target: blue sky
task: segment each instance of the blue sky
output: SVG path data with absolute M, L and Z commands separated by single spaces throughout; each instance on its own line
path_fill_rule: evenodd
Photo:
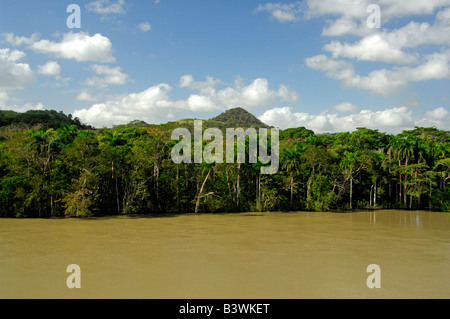
M 450 0 L 378 0 L 314 0 L 273 2 L 257 0 L 129 0 L 41 1 L 3 0 L 0 4 L 0 109 L 22 111 L 30 109 L 52 109 L 79 117 L 83 122 L 99 127 L 127 123 L 133 120 L 143 120 L 149 123 L 162 123 L 183 118 L 211 118 L 232 107 L 242 106 L 268 124 L 283 128 L 305 126 L 319 133 L 353 130 L 362 126 L 393 133 L 419 126 L 434 126 L 448 131 L 450 124 Z M 71 14 L 65 10 L 71 3 L 80 6 L 81 28 L 68 28 L 66 21 Z M 367 21 L 375 11 L 367 11 L 370 4 L 377 4 L 380 9 L 380 28 L 371 28 Z

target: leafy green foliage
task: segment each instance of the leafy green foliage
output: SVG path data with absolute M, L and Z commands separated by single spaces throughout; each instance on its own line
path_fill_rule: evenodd
M 70 126 L 74 125 L 78 128 L 85 129 L 89 129 L 92 128 L 86 125 L 82 124 L 78 118 L 72 118 L 72 115 L 67 116 L 61 112 L 57 112 L 53 110 L 50 111 L 46 110 L 31 110 L 24 113 L 19 113 L 11 111 L 0 111 L 0 127 L 12 125 L 21 125 L 27 127 L 31 127 L 39 125 L 47 129 L 54 128 L 52 129 L 57 129 L 63 124 Z
M 231 125 L 227 127 L 269 127 L 263 123 L 253 115 L 244 109 L 242 108 L 234 108 L 227 111 L 210 120 L 212 121 L 225 123 Z
M 13 112 L 0 112 L 1 125 L 7 125 L 0 128 L 0 217 L 48 217 L 52 216 L 83 217 L 117 214 L 223 212 L 247 211 L 310 210 L 323 211 L 339 209 L 376 208 L 428 209 L 440 211 L 450 211 L 450 132 L 429 128 L 419 128 L 396 135 L 389 135 L 373 130 L 361 128 L 354 132 L 319 135 L 305 128 L 293 128 L 280 133 L 280 171 L 273 175 L 260 175 L 262 163 L 228 164 L 175 164 L 170 157 L 174 142 L 170 138 L 174 128 L 184 127 L 193 132 L 194 120 L 189 119 L 157 125 L 136 121 L 126 125 L 95 130 L 83 126 L 71 119 L 53 111 L 41 113 L 28 113 L 24 118 Z M 267 127 L 249 113 L 236 108 L 203 123 L 203 129 L 214 127 Z

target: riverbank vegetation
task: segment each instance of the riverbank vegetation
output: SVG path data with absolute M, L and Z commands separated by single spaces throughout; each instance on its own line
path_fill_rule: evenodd
M 36 116 L 45 118 L 49 110 L 26 117 L 27 121 L 17 120 L 17 113 L 0 114 L 0 217 L 45 217 L 56 216 L 79 217 L 122 214 L 262 211 L 316 210 L 371 208 L 425 209 L 450 212 L 450 131 L 419 127 L 396 135 L 387 134 L 365 128 L 352 132 L 319 135 L 303 127 L 280 131 L 280 171 L 273 175 L 260 175 L 260 164 L 174 164 L 170 152 L 176 141 L 171 141 L 171 133 L 175 128 L 184 127 L 193 132 L 193 120 L 182 120 L 161 125 L 152 125 L 137 121 L 112 128 L 95 129 L 82 125 L 78 119 L 69 118 L 56 124 L 52 121 L 63 115 L 52 113 L 51 126 L 48 122 L 34 120 Z M 242 109 L 233 109 L 211 120 L 204 121 L 203 129 L 210 127 L 268 127 Z

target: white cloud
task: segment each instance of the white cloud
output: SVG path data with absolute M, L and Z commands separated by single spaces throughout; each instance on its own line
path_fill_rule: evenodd
M 420 46 L 429 44 L 442 45 L 446 45 L 450 44 L 450 38 L 447 36 L 450 31 L 450 8 L 439 12 L 436 16 L 435 23 L 431 25 L 426 22 L 420 23 L 412 21 L 404 27 L 389 32 L 385 31 L 380 35 L 388 42 L 397 45 L 400 49 L 409 48 L 415 48 Z
M 327 15 L 350 18 L 355 19 L 360 19 L 368 15 L 366 11 L 368 5 L 370 4 L 370 0 L 307 0 L 308 8 L 307 13 L 309 18 L 313 17 Z
M 139 93 L 134 93 L 102 103 L 96 104 L 87 109 L 76 110 L 73 115 L 79 118 L 84 122 L 97 127 L 125 124 L 133 120 L 143 120 L 152 123 L 168 120 L 168 115 L 174 108 L 174 102 L 170 99 L 168 94 L 171 88 L 168 84 L 159 84 Z
M 65 34 L 60 42 L 55 42 L 48 40 L 42 40 L 34 42 L 31 44 L 30 48 L 36 52 L 46 54 L 50 54 L 58 58 L 71 59 L 81 62 L 99 62 L 103 63 L 114 62 L 115 60 L 112 54 L 112 45 L 110 40 L 106 37 L 98 33 L 92 36 L 84 32 L 75 33 L 71 32 Z
M 284 85 L 280 85 L 280 87 L 277 92 L 276 94 L 278 98 L 285 102 L 288 102 L 296 104 L 297 103 L 300 101 L 300 98 L 297 92 L 291 90 L 290 91 L 288 87 Z
M 4 91 L 0 91 L 0 106 L 5 105 L 6 103 L 10 98 L 8 92 Z
M 367 12 L 367 7 L 375 1 L 372 0 L 307 0 L 308 8 L 307 12 L 309 17 L 322 16 L 331 16 L 344 17 L 349 19 L 362 20 L 362 18 L 365 22 L 369 14 Z M 415 15 L 433 14 L 438 9 L 450 5 L 450 0 L 436 0 L 432 1 L 426 0 L 380 0 L 376 2 L 381 7 L 382 16 L 385 21 L 394 18 Z
M 49 61 L 44 65 L 38 66 L 38 73 L 43 75 L 50 76 L 55 76 L 53 77 L 58 78 L 60 77 L 61 67 L 56 61 Z
M 450 0 L 435 0 L 431 1 L 427 0 L 380 0 L 380 5 L 382 9 L 383 14 L 388 18 L 416 15 L 432 14 L 438 9 L 450 5 Z
M 418 126 L 427 127 L 435 127 L 440 128 L 444 130 L 448 130 L 450 126 L 450 112 L 445 109 L 446 108 L 441 107 L 434 110 L 427 112 L 423 118 L 419 120 L 417 124 Z
M 306 65 L 310 68 L 326 72 L 327 76 L 340 81 L 344 87 L 348 87 L 362 89 L 368 91 L 373 94 L 383 96 L 389 96 L 397 94 L 411 82 L 418 82 L 432 80 L 437 80 L 450 79 L 450 51 L 445 51 L 447 52 L 430 54 L 424 57 L 424 61 L 419 65 L 415 67 L 397 67 L 391 70 L 384 69 L 371 71 L 367 76 L 361 76 L 356 73 L 352 64 L 349 62 L 341 60 L 334 60 L 324 55 L 320 55 L 305 59 Z
M 81 89 L 79 93 L 76 98 L 77 100 L 82 101 L 95 101 L 96 99 L 96 98 L 92 96 L 89 90 L 90 89 Z
M 29 45 L 37 41 L 39 35 L 35 34 L 28 38 L 26 37 L 21 36 L 23 37 L 16 36 L 12 33 L 7 33 L 3 34 L 4 37 L 7 42 L 14 46 L 20 46 L 24 44 Z
M 364 127 L 374 129 L 392 134 L 397 134 L 405 130 L 412 129 L 416 126 L 434 126 L 441 129 L 448 129 L 450 126 L 450 117 L 449 112 L 442 108 L 426 113 L 425 116 L 415 115 L 406 107 L 402 107 L 387 109 L 381 111 L 363 110 L 358 113 L 344 115 L 340 115 L 336 113 L 329 113 L 316 115 L 305 113 L 295 112 L 288 106 L 283 108 L 275 108 L 267 111 L 258 118 L 265 123 L 284 129 L 296 127 L 305 127 L 312 130 L 317 133 L 332 133 L 339 132 L 354 131 L 359 127 Z
M 152 28 L 149 22 L 146 22 L 139 24 L 138 27 L 140 31 L 145 32 L 149 32 Z
M 24 63 L 20 63 L 19 60 L 23 59 L 26 55 L 24 52 L 16 50 L 11 51 L 8 47 L 5 49 L 0 49 L 0 110 L 15 110 L 20 111 L 26 109 L 35 109 L 43 106 L 40 104 L 33 106 L 30 104 L 23 106 L 18 106 L 14 104 L 7 104 L 11 99 L 9 94 L 11 90 L 20 89 L 35 82 L 35 76 L 29 65 Z
M 95 76 L 90 78 L 86 81 L 86 85 L 101 88 L 105 88 L 109 85 L 124 85 L 130 81 L 129 75 L 122 73 L 121 68 L 117 67 L 113 68 L 108 66 L 95 64 L 91 66 L 91 69 L 98 75 L 104 76 L 102 78 Z
M 365 35 L 370 31 L 365 28 L 360 27 L 361 23 L 358 23 L 352 19 L 347 17 L 342 17 L 336 20 L 329 20 L 327 26 L 323 29 L 322 34 L 324 36 L 340 36 L 348 34 Z
M 292 4 L 272 3 L 260 4 L 255 11 L 260 12 L 267 11 L 271 16 L 273 18 L 280 22 L 289 22 L 296 21 L 300 19 L 300 13 L 302 13 L 301 2 L 290 3 Z
M 417 56 L 412 54 L 406 54 L 399 48 L 395 44 L 387 42 L 380 34 L 374 34 L 364 38 L 359 42 L 353 45 L 347 44 L 342 44 L 338 41 L 334 41 L 324 46 L 324 50 L 332 53 L 333 58 L 348 58 L 366 61 L 377 61 L 400 64 L 413 64 L 417 62 Z
M 117 1 L 112 3 L 111 4 L 109 0 L 96 0 L 98 1 L 94 1 L 87 4 L 86 7 L 88 11 L 96 13 L 101 15 L 118 14 L 124 14 L 126 13 L 125 6 L 126 5 L 125 0 L 117 0 Z
M 431 120 L 439 120 L 448 117 L 450 113 L 442 107 L 441 107 L 429 112 L 427 112 L 426 117 L 427 118 Z
M 281 100 L 295 103 L 298 102 L 298 95 L 294 92 L 289 91 L 285 86 L 280 86 L 280 89 L 277 91 L 270 89 L 267 79 L 262 78 L 258 78 L 248 85 L 247 86 L 243 85 L 237 81 L 235 88 L 230 87 L 217 92 L 217 97 L 220 104 L 231 107 L 243 106 L 244 107 L 252 107 L 270 104 L 271 103 L 275 103 L 277 98 L 283 99 Z
M 236 82 L 234 87 L 227 87 L 219 90 L 215 88 L 222 82 L 211 77 L 207 77 L 206 81 L 202 82 L 195 81 L 192 75 L 185 75 L 180 78 L 180 87 L 199 91 L 200 94 L 193 95 L 188 99 L 186 108 L 198 110 L 210 110 L 225 109 L 231 107 L 252 107 L 274 103 L 279 99 L 289 102 L 297 103 L 299 98 L 297 93 L 288 89 L 284 84 L 277 90 L 270 89 L 267 79 L 262 78 L 258 78 L 248 85 L 244 85 L 242 78 L 237 78 Z
M 17 62 L 26 56 L 24 52 L 16 50 L 11 51 L 8 47 L 5 49 L 0 49 L 0 90 L 17 89 L 21 88 L 35 81 L 35 77 L 33 72 L 28 64 Z
M 440 11 L 436 14 L 435 24 L 431 25 L 428 23 L 420 23 L 412 21 L 403 27 L 390 31 L 385 28 L 380 32 L 364 36 L 360 41 L 353 44 L 347 43 L 343 44 L 339 41 L 334 41 L 324 46 L 324 50 L 332 53 L 333 58 L 339 58 L 341 57 L 366 61 L 377 61 L 400 64 L 413 64 L 418 62 L 418 53 L 410 54 L 403 52 L 404 49 L 416 48 L 427 44 L 444 45 L 450 44 L 450 37 L 447 36 L 450 32 L 450 8 Z
M 344 103 L 337 104 L 331 107 L 330 110 L 335 111 L 341 113 L 354 113 L 359 111 L 359 108 L 355 105 L 351 103 L 347 102 L 342 102 Z
M 208 90 L 214 88 L 218 85 L 222 82 L 218 79 L 214 79 L 213 77 L 209 76 L 206 77 L 206 81 L 200 82 L 202 81 L 195 81 L 194 77 L 191 75 L 187 74 L 180 77 L 180 87 L 183 88 L 188 88 L 192 90 L 203 90 L 210 91 Z
M 368 27 L 366 22 L 371 13 L 366 10 L 373 0 L 307 0 L 306 18 L 327 17 L 327 22 L 322 32 L 322 36 L 342 37 L 347 35 L 344 41 L 340 40 L 334 40 L 324 46 L 323 50 L 331 54 L 331 58 L 324 55 L 314 56 L 305 60 L 307 67 L 325 72 L 328 77 L 340 81 L 343 87 L 363 89 L 375 95 L 388 96 L 394 95 L 399 93 L 412 82 L 450 79 L 449 66 L 450 56 L 449 52 L 450 38 L 450 0 L 438 0 L 434 1 L 422 0 L 381 0 L 377 2 L 381 9 L 382 29 L 372 29 Z M 361 61 L 380 62 L 392 64 L 392 68 L 369 69 L 368 74 L 364 75 L 357 74 L 353 65 L 352 61 Z M 422 20 L 424 15 L 432 15 L 436 14 L 433 23 L 410 20 L 404 25 L 398 26 L 394 29 L 390 29 L 389 20 L 412 17 Z M 369 63 L 363 66 L 370 67 Z
M 76 115 L 86 123 L 95 126 L 108 126 L 127 123 L 133 120 L 139 119 L 151 123 L 157 123 L 164 122 L 173 118 L 175 113 L 182 111 L 198 112 L 203 111 L 216 111 L 239 106 L 249 108 L 256 106 L 267 105 L 278 100 L 298 101 L 298 95 L 282 84 L 278 90 L 271 90 L 266 79 L 259 78 L 246 85 L 238 78 L 234 87 L 217 88 L 221 81 L 208 76 L 205 82 L 196 81 L 192 75 L 185 75 L 180 78 L 180 87 L 195 91 L 186 98 L 178 100 L 171 98 L 169 94 L 172 89 L 168 84 L 160 84 L 153 86 L 142 92 L 129 94 L 123 97 L 112 99 L 104 103 L 96 104 L 89 108 L 76 111 Z
M 17 112 L 25 112 L 29 110 L 43 110 L 45 109 L 43 104 L 41 103 L 35 104 L 29 103 L 22 105 L 3 103 L 0 99 L 0 110 L 9 110 Z

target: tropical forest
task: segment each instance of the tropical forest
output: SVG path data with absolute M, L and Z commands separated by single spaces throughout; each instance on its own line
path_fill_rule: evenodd
M 280 130 L 279 148 L 280 166 L 277 174 L 261 175 L 261 163 L 175 163 L 171 157 L 171 150 L 177 142 L 170 137 L 174 129 L 186 128 L 193 132 L 194 119 L 186 119 L 159 125 L 137 121 L 108 128 L 94 128 L 83 124 L 76 118 L 54 111 L 30 111 L 23 113 L 0 110 L 0 216 L 22 218 L 67 217 L 86 217 L 139 214 L 164 214 L 293 211 L 349 211 L 357 209 L 394 209 L 450 211 L 450 132 L 430 127 L 419 127 L 394 135 L 367 128 L 359 128 L 353 132 L 318 134 L 304 127 Z M 244 109 L 234 108 L 203 122 L 203 128 L 270 128 Z

